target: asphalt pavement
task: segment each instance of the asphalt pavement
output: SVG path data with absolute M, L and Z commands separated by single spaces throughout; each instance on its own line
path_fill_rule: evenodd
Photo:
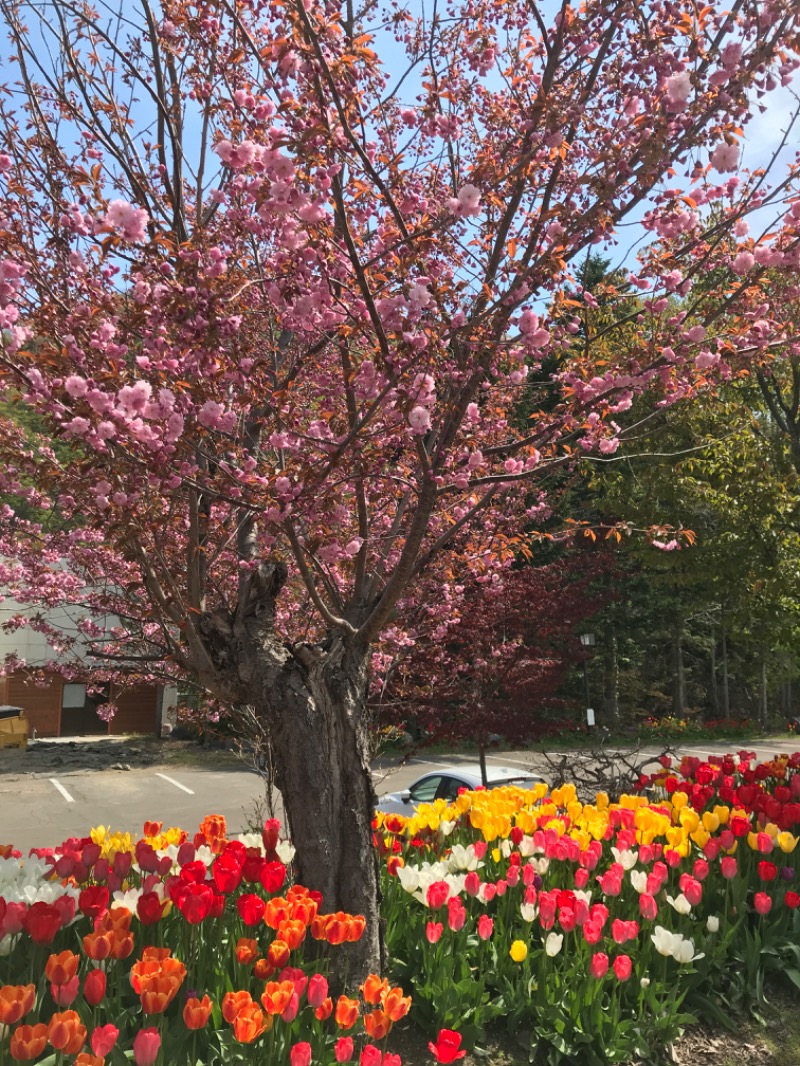
M 224 814 L 231 833 L 248 831 L 264 816 L 264 788 L 262 780 L 253 772 L 237 765 L 218 767 L 203 765 L 133 768 L 129 770 L 67 771 L 0 774 L 0 844 L 11 843 L 23 850 L 56 845 L 69 836 L 86 834 L 90 827 L 99 825 L 139 834 L 145 820 L 161 820 L 165 826 L 178 825 L 192 833 L 207 813 Z M 397 756 L 376 760 L 373 774 L 377 795 L 406 789 L 421 775 L 436 769 L 476 762 L 475 755 L 453 754 L 417 754 L 405 760 Z M 800 749 L 800 739 L 782 737 L 773 740 L 733 741 L 721 744 L 699 743 L 680 747 L 682 752 L 700 757 L 745 749 L 755 751 L 759 760 Z M 541 756 L 525 751 L 496 751 L 488 759 L 489 764 L 535 769 L 546 778 Z M 657 757 L 661 747 L 644 748 L 642 753 Z

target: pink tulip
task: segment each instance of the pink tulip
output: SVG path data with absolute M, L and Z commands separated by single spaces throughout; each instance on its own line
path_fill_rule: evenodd
M 615 958 L 613 965 L 614 973 L 618 980 L 622 982 L 626 981 L 630 978 L 632 970 L 632 962 L 629 956 L 625 955 L 620 955 Z
M 133 1041 L 133 1055 L 136 1066 L 153 1066 L 157 1059 L 161 1044 L 161 1039 L 157 1028 L 140 1029 Z
M 602 979 L 608 971 L 609 967 L 609 960 L 608 955 L 602 952 L 593 954 L 590 966 L 590 975 L 596 979 Z

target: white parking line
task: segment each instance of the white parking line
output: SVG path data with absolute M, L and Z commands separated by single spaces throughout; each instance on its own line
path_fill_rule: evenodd
M 158 776 L 167 781 L 176 787 L 191 795 L 195 795 L 195 792 L 166 774 L 156 772 L 155 776 Z
M 71 795 L 58 780 L 51 777 L 50 782 L 64 798 L 66 802 L 71 803 L 75 802 L 74 798 Z

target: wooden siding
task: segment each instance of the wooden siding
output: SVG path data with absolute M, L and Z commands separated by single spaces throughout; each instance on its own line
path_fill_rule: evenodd
M 143 685 L 125 689 L 113 696 L 117 709 L 116 713 L 110 724 L 111 734 L 132 733 L 153 734 L 156 730 L 157 708 L 157 687 Z
M 70 710 L 62 712 L 63 682 L 59 675 L 51 675 L 46 686 L 38 687 L 19 675 L 12 675 L 0 682 L 5 687 L 0 687 L 0 702 L 23 708 L 29 721 L 29 733 L 32 738 L 34 728 L 38 737 L 48 737 L 59 736 L 61 728 L 69 729 Z M 117 710 L 108 730 L 112 734 L 135 733 L 152 734 L 156 732 L 158 688 L 143 685 L 125 689 L 114 696 Z M 105 733 L 107 728 L 101 720 L 93 721 L 91 729 L 82 729 L 81 732 Z
M 27 681 L 23 677 L 11 675 L 7 680 L 7 704 L 24 708 L 29 722 L 29 734 L 32 738 L 35 728 L 37 737 L 59 736 L 63 684 L 60 678 L 50 678 L 46 687 L 39 687 Z

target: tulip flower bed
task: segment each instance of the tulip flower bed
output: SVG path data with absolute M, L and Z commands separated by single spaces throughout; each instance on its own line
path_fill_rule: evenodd
M 431 1030 L 440 1025 L 458 1030 L 470 1046 L 484 1039 L 488 1025 L 501 1019 L 513 1033 L 531 1033 L 531 1058 L 544 1063 L 596 1064 L 626 1062 L 636 1057 L 652 1062 L 699 1015 L 731 1026 L 742 1008 L 759 1004 L 766 975 L 776 972 L 800 987 L 800 929 L 798 873 L 792 864 L 800 818 L 800 753 L 757 766 L 751 752 L 711 762 L 688 758 L 674 770 L 666 758 L 662 772 L 639 781 L 639 791 L 612 805 L 604 795 L 584 806 L 570 785 L 554 790 L 505 788 L 464 794 L 449 806 L 443 801 L 421 807 L 411 820 L 384 814 L 376 822 L 376 839 L 384 860 L 385 913 L 391 976 L 413 994 L 411 1017 Z
M 69 840 L 56 850 L 33 852 L 27 860 L 8 846 L 0 849 L 0 1066 L 23 1061 L 78 1066 L 180 1064 L 262 1063 L 292 1066 L 360 1060 L 361 1066 L 400 1066 L 400 1058 L 376 1047 L 411 1004 L 401 990 L 372 975 L 355 995 L 330 996 L 326 972 L 331 954 L 363 935 L 364 918 L 343 913 L 324 913 L 320 896 L 286 880 L 293 848 L 278 839 L 278 822 L 267 822 L 262 834 L 227 841 L 223 819 L 210 815 L 192 841 L 182 831 L 147 822 L 142 840 L 94 829 L 89 837 Z
M 375 839 L 383 860 L 390 980 L 372 975 L 357 989 L 332 997 L 328 984 L 330 960 L 364 932 L 360 916 L 325 913 L 321 897 L 288 880 L 292 849 L 269 821 L 261 834 L 228 841 L 223 820 L 210 815 L 191 841 L 183 831 L 148 822 L 141 840 L 100 830 L 26 857 L 0 847 L 0 1066 L 27 1061 L 59 1066 L 269 1063 L 275 1066 L 324 1066 L 357 1060 L 360 1066 L 400 1066 L 400 1058 L 386 1049 L 393 1025 L 408 1013 L 432 1037 L 431 1054 L 441 1064 L 457 1061 L 500 1023 L 517 1036 L 530 1033 L 531 1060 L 552 1065 L 653 1061 L 697 1015 L 733 1023 L 762 997 L 764 978 L 774 971 L 800 986 L 800 887 L 793 862 L 800 822 L 800 753 L 758 766 L 750 752 L 715 762 L 688 759 L 639 782 L 639 791 L 613 804 L 600 794 L 592 805 L 579 803 L 573 787 L 478 791 L 420 808 L 414 819 L 378 816 Z

